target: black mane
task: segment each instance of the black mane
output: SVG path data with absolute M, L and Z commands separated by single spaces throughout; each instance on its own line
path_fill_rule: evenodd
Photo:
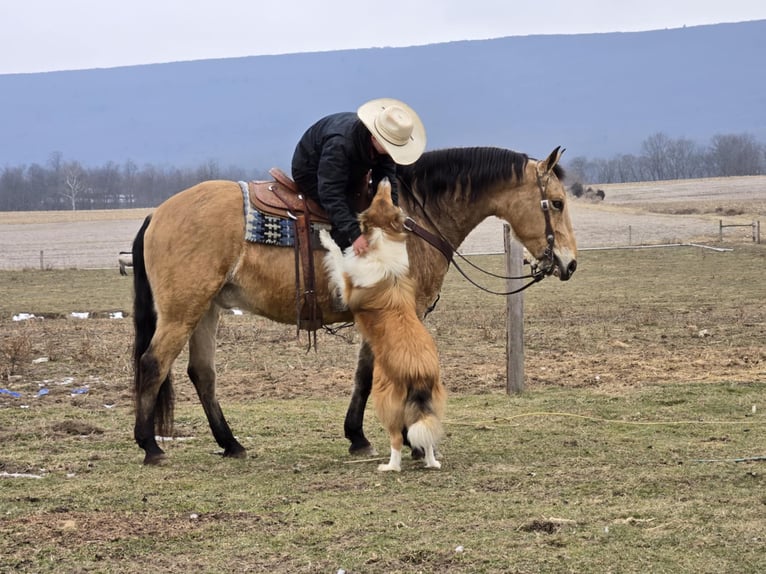
M 416 186 L 423 198 L 454 194 L 458 185 L 463 190 L 470 189 L 473 196 L 494 182 L 516 178 L 518 182 L 523 180 L 525 167 L 529 159 L 526 154 L 505 149 L 490 147 L 472 147 L 470 148 L 451 148 L 426 152 L 413 165 L 397 167 L 397 174 L 406 188 Z
M 453 199 L 464 200 L 471 203 L 490 186 L 499 181 L 509 181 L 513 179 L 520 183 L 524 181 L 526 165 L 530 159 L 538 161 L 524 153 L 498 147 L 468 147 L 464 148 L 449 148 L 426 152 L 411 166 L 397 166 L 397 176 L 401 183 L 400 189 L 411 196 L 413 187 L 416 188 L 423 204 L 430 203 L 433 209 L 438 209 L 440 201 Z M 563 180 L 565 176 L 564 170 L 558 163 L 554 168 L 554 173 L 559 180 Z

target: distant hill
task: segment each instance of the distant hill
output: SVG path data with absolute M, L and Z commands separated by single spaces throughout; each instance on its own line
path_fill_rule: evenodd
M 766 20 L 758 21 L 636 33 L 533 36 L 445 43 L 418 47 L 370 49 L 224 59 L 65 72 L 0 75 L 0 167 L 46 163 L 52 151 L 61 151 L 66 161 L 77 160 L 89 167 L 108 162 L 188 166 L 214 161 L 223 167 L 232 165 L 265 169 L 275 164 L 288 169 L 295 142 L 310 123 L 326 113 L 354 109 L 366 99 L 388 95 L 405 100 L 419 112 L 428 129 L 428 149 L 469 145 L 498 145 L 542 157 L 559 144 L 569 149 L 565 157 L 610 157 L 623 153 L 639 153 L 642 140 L 659 131 L 673 138 L 686 137 L 704 145 L 717 133 L 749 133 L 766 144 Z

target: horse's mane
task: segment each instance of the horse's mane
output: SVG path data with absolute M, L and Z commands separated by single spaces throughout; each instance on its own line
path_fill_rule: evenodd
M 397 167 L 397 174 L 404 188 L 410 189 L 415 185 L 423 199 L 454 195 L 459 186 L 463 193 L 470 188 L 469 200 L 473 200 L 488 186 L 498 181 L 507 181 L 514 178 L 519 182 L 523 181 L 525 168 L 530 158 L 527 154 L 506 149 L 491 147 L 469 147 L 467 148 L 450 148 L 426 152 L 413 165 Z M 557 165 L 554 172 L 561 180 L 564 176 L 563 169 Z

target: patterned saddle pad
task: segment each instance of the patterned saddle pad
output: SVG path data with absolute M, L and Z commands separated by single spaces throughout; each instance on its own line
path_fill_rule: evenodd
M 265 244 L 274 246 L 295 247 L 295 228 L 292 220 L 265 214 L 252 206 L 249 195 L 249 186 L 247 182 L 238 181 L 243 194 L 244 214 L 246 223 L 245 240 L 249 242 Z M 322 249 L 318 236 L 320 229 L 330 229 L 329 225 L 311 222 L 311 244 L 313 249 Z

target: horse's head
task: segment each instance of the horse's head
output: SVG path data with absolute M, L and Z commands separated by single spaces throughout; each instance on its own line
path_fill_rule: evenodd
M 557 164 L 564 150 L 557 146 L 545 160 L 539 161 L 531 160 L 527 163 L 523 182 L 513 192 L 504 196 L 507 200 L 502 209 L 497 215 L 510 222 L 515 235 L 527 249 L 539 262 L 540 270 L 546 274 L 556 274 L 560 280 L 568 280 L 575 271 L 577 251 L 576 242 L 569 214 L 567 193 L 559 177 L 563 175 L 563 170 Z

